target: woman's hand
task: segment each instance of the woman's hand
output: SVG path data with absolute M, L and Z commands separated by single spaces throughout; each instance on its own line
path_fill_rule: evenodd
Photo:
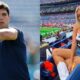
M 72 70 L 73 60 L 71 57 L 68 67 L 69 72 L 73 71 Z

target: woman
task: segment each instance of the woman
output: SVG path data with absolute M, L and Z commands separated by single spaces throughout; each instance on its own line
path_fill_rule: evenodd
M 80 64 L 80 50 L 79 52 L 80 46 L 80 6 L 78 6 L 75 11 L 76 22 L 73 26 L 73 32 L 72 41 L 72 45 L 71 49 L 62 49 L 60 48 L 53 50 L 53 57 L 55 62 L 57 66 L 58 72 L 61 80 L 66 80 L 67 76 L 68 78 L 69 72 L 71 72 L 73 69 L 73 65 L 74 67 L 78 64 Z

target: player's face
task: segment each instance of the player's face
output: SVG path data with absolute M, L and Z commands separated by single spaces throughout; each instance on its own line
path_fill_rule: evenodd
M 0 9 L 0 29 L 3 28 L 7 28 L 9 23 L 9 18 L 10 18 L 6 10 L 4 9 Z
M 77 14 L 77 19 L 80 23 L 80 9 L 78 10 L 76 16 Z

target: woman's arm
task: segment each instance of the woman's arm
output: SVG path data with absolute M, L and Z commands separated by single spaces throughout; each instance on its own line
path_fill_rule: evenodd
M 70 65 L 69 63 L 68 68 L 69 72 L 73 71 L 72 70 L 73 60 L 76 48 L 76 39 L 77 31 L 77 27 L 78 26 L 74 25 L 73 29 L 72 42 L 71 50 L 72 50 L 70 61 Z
M 76 48 L 76 39 L 77 31 L 78 27 L 75 25 L 74 25 L 73 29 L 72 42 L 71 51 L 72 49 L 72 58 L 74 56 Z

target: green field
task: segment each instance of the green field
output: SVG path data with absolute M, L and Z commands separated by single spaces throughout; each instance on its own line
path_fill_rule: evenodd
M 57 32 L 61 30 L 61 28 L 58 28 L 54 27 L 56 28 L 48 27 L 40 27 L 40 35 L 42 35 L 42 37 L 47 37 L 51 35 L 56 33 Z

